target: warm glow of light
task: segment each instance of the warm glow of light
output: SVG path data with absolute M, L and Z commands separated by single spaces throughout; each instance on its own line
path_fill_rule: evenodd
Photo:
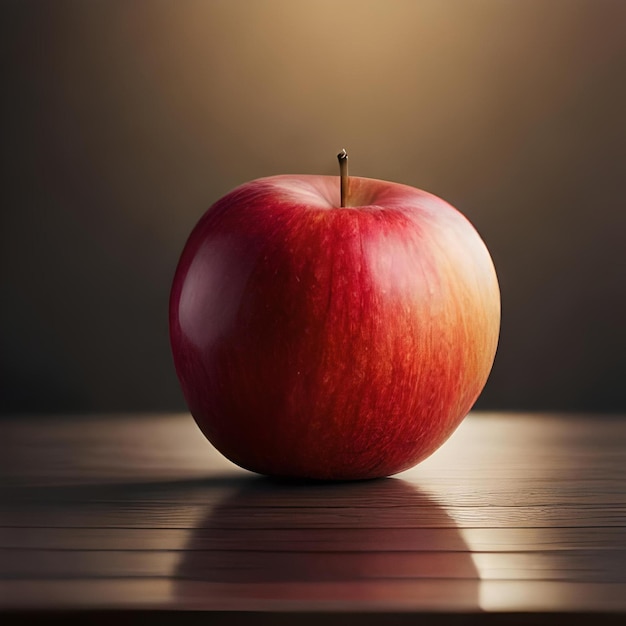
M 555 416 L 536 414 L 530 415 L 520 414 L 503 421 L 492 415 L 473 414 L 470 422 L 465 421 L 447 443 L 421 465 L 401 475 L 427 489 L 446 507 L 446 511 L 457 524 L 479 577 L 478 600 L 481 609 L 487 611 L 546 610 L 575 609 L 596 601 L 599 611 L 618 601 L 615 595 L 608 594 L 605 604 L 586 588 L 587 596 L 577 596 L 576 586 L 562 582 L 574 575 L 568 565 L 576 558 L 563 527 L 575 509 L 560 511 L 553 506 L 555 496 L 575 503 L 584 482 L 597 468 L 597 457 L 554 455 L 561 445 L 574 447 L 582 438 L 589 444 L 585 420 L 571 418 L 567 432 Z M 459 466 L 464 467 L 473 482 L 462 484 L 448 480 L 453 470 L 457 477 Z M 519 477 L 518 498 L 511 477 Z M 477 491 L 477 501 L 471 499 L 473 484 Z M 529 423 L 540 427 L 527 427 Z

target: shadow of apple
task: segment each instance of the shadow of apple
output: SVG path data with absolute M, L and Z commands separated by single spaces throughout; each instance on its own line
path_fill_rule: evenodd
M 217 583 L 357 583 L 381 581 L 385 583 L 445 580 L 462 582 L 466 602 L 477 603 L 479 577 L 469 550 L 454 521 L 436 501 L 407 482 L 396 478 L 350 483 L 307 483 L 279 482 L 264 478 L 251 478 L 245 485 L 210 508 L 189 539 L 174 575 L 183 594 L 186 588 L 184 582 L 189 580 Z

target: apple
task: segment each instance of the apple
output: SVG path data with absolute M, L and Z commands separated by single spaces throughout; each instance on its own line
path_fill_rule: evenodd
M 170 337 L 175 367 L 188 407 L 202 432 L 222 454 L 244 469 L 279 477 L 343 480 L 383 477 L 406 470 L 433 453 L 455 430 L 481 393 L 492 366 L 498 341 L 500 318 L 500 297 L 496 274 L 487 248 L 469 221 L 444 200 L 424 191 L 398 183 L 348 176 L 345 171 L 339 176 L 281 175 L 254 180 L 238 187 L 216 202 L 199 220 L 184 247 L 173 281 L 170 299 Z

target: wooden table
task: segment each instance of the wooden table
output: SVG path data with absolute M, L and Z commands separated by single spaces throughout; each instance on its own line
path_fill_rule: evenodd
M 66 624 L 124 622 L 230 624 L 496 624 L 555 623 L 626 624 L 626 419 L 618 416 L 472 414 L 437 453 L 416 468 L 391 479 L 343 484 L 298 484 L 274 482 L 237 469 L 211 448 L 188 415 L 150 415 L 22 417 L 0 421 L 0 623 L 40 623 L 56 618 Z

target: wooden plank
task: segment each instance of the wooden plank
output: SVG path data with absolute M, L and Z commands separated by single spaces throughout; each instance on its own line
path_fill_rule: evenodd
M 377 550 L 389 552 L 410 550 L 419 551 L 529 552 L 544 551 L 612 550 L 626 546 L 626 527 L 568 528 L 471 528 L 459 530 L 455 528 L 390 529 L 386 528 L 362 529 L 317 529 L 313 532 L 309 529 L 244 529 L 200 528 L 196 529 L 102 528 L 52 528 L 0 527 L 0 549 L 45 550 L 167 550 L 171 551 L 192 550 L 246 550 L 352 552 Z
M 0 579 L 112 578 L 131 577 L 183 578 L 216 582 L 249 583 L 303 581 L 301 582 L 401 579 L 437 579 L 441 578 L 495 580 L 564 580 L 582 582 L 626 583 L 626 549 L 600 553 L 591 550 L 517 553 L 493 553 L 440 551 L 350 552 L 247 550 L 131 551 L 28 551 L 15 549 L 0 551 Z
M 326 509 L 311 507 L 279 510 L 245 509 L 219 511 L 216 515 L 199 506 L 160 506 L 156 504 L 152 506 L 131 505 L 119 508 L 103 505 L 84 507 L 76 505 L 59 508 L 30 506 L 0 507 L 1 526 L 39 528 L 158 528 L 186 529 L 197 528 L 247 528 L 252 523 L 258 529 L 312 529 L 331 528 L 356 529 L 379 528 L 503 528 L 604 527 L 623 528 L 625 524 L 626 506 L 589 508 L 567 507 L 447 507 L 444 516 L 440 508 L 406 509 L 377 509 L 374 515 L 351 507 Z
M 361 483 L 319 485 L 282 483 L 262 478 L 246 472 L 233 473 L 217 477 L 173 480 L 166 482 L 124 482 L 116 484 L 29 487 L 13 486 L 0 486 L 0 495 L 4 503 L 70 504 L 76 502 L 83 504 L 122 504 L 128 502 L 164 505 L 182 503 L 220 504 L 229 497 L 229 506 L 261 507 L 266 508 L 326 506 L 349 506 L 355 508 L 369 509 L 374 505 L 387 508 L 420 507 L 428 504 L 463 507 L 521 506 L 530 507 L 579 506 L 585 507 L 626 506 L 626 496 L 623 485 L 626 481 L 626 472 L 622 480 L 615 471 L 602 481 L 573 477 L 553 477 L 550 481 L 527 477 L 517 489 L 513 487 L 513 479 L 502 476 L 496 481 L 470 475 L 448 483 L 441 478 L 428 480 L 428 489 L 414 477 L 394 478 Z
M 449 613 L 500 612 L 508 611 L 548 613 L 543 623 L 552 623 L 548 614 L 559 611 L 593 613 L 625 612 L 626 584 L 578 583 L 555 581 L 509 581 L 425 580 L 337 582 L 315 583 L 266 583 L 257 585 L 192 581 L 174 581 L 166 579 L 99 579 L 63 581 L 0 581 L 0 600 L 6 610 L 29 606 L 31 610 L 94 609 L 128 609 L 224 611 L 299 612 L 322 611 L 344 614 L 350 611 L 367 612 L 407 612 L 422 613 L 432 611 Z

